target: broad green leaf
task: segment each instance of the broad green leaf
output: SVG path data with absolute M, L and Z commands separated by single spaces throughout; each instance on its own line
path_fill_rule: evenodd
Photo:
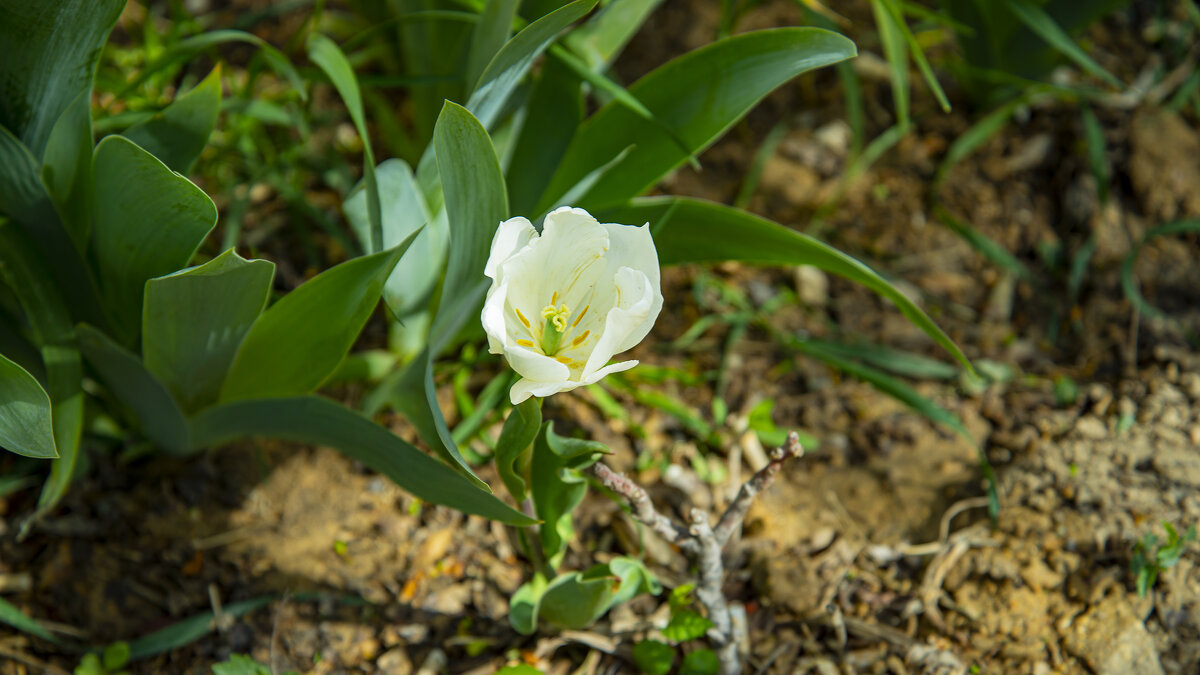
M 134 413 L 147 438 L 169 453 L 180 454 L 189 450 L 188 431 L 186 419 L 168 390 L 143 364 L 136 356 L 96 329 L 86 324 L 80 324 L 77 329 L 79 349 L 105 386 Z
M 713 650 L 705 648 L 689 652 L 684 658 L 679 671 L 680 675 L 717 675 L 720 671 L 720 663 L 716 654 Z
M 20 0 L 3 0 L 0 4 L 0 43 L 4 50 L 4 57 L 0 59 L 0 125 L 11 131 L 28 147 L 35 158 L 42 158 L 53 127 L 72 102 L 82 95 L 86 98 L 90 95 L 96 63 L 109 33 L 125 5 L 125 0 L 57 0 L 53 2 L 24 2 Z
M 42 181 L 56 208 L 61 220 L 68 232 L 77 250 L 86 252 L 91 228 L 91 204 L 93 135 L 90 108 L 90 92 L 82 93 L 63 113 L 51 131 L 46 149 L 41 173 Z
M 393 407 L 399 412 L 416 428 L 421 439 L 450 465 L 481 489 L 491 489 L 475 475 L 457 447 L 437 401 L 436 388 L 433 378 L 433 355 L 432 346 L 426 346 L 416 358 L 403 370 L 380 385 L 379 392 L 386 394 Z M 365 407 L 370 413 L 378 408 L 371 401 Z
M 502 47 L 483 72 L 470 95 L 466 106 L 486 129 L 495 125 L 506 101 L 534 61 L 550 44 L 562 30 L 588 13 L 596 4 L 597 0 L 576 0 L 539 18 L 517 34 Z
M 394 481 L 398 485 L 420 499 L 513 525 L 531 525 L 534 521 L 503 503 L 444 464 L 425 454 L 367 418 L 332 401 L 316 396 L 245 400 L 204 410 L 191 421 L 193 446 L 198 449 L 230 441 L 245 436 L 261 436 L 333 447 Z
M 530 635 L 537 631 L 537 623 L 538 603 L 548 584 L 546 578 L 540 573 L 535 573 L 532 579 L 519 587 L 510 600 L 509 617 L 510 625 L 519 633 L 523 635 Z
M 637 199 L 624 206 L 606 211 L 602 216 L 609 222 L 638 223 L 650 222 L 660 260 L 663 265 L 731 260 L 755 263 L 791 265 L 812 265 L 860 284 L 892 302 L 905 316 L 969 369 L 970 363 L 958 347 L 917 305 L 866 265 L 823 242 L 752 214 L 715 203 L 690 198 L 654 197 Z
M 629 93 L 639 100 L 695 154 L 712 143 L 770 91 L 799 74 L 852 57 L 856 52 L 853 42 L 840 35 L 817 28 L 782 28 L 746 33 L 711 44 L 667 63 L 629 87 Z M 561 197 L 596 168 L 607 164 L 632 145 L 632 151 L 607 171 L 575 204 L 592 210 L 614 205 L 635 196 L 689 157 L 661 128 L 616 102 L 610 102 L 585 122 L 577 132 L 536 211 L 542 213 L 559 203 Z
M 244 337 L 266 306 L 274 274 L 275 264 L 265 260 L 246 261 L 231 248 L 208 263 L 149 280 L 146 284 L 142 326 L 142 353 L 146 369 L 164 384 L 184 411 L 193 412 L 216 401 L 224 378 Z
M 129 659 L 133 661 L 139 660 L 185 647 L 215 630 L 217 626 L 213 612 L 206 612 L 177 622 L 129 643 Z M 277 599 L 273 596 L 267 596 L 223 605 L 221 612 L 226 616 L 236 618 L 256 609 L 264 607 Z
M 0 354 L 0 446 L 14 453 L 36 458 L 55 458 L 59 456 L 55 448 L 50 398 L 33 376 L 19 365 Z
M 375 172 L 375 163 L 371 140 L 365 121 L 361 91 L 352 67 L 340 48 L 330 38 L 315 32 L 308 39 L 308 54 L 310 59 L 321 68 L 330 79 L 346 106 L 364 147 L 364 180 L 370 236 L 370 245 L 367 250 L 372 253 L 382 251 L 384 247 L 381 220 L 381 209 L 379 188 Z
M 378 303 L 385 280 L 415 237 L 411 235 L 397 247 L 342 263 L 316 276 L 282 298 L 259 317 L 240 344 L 221 389 L 219 400 L 224 403 L 241 399 L 288 396 L 312 392 L 333 373 L 352 345 Z
M 596 565 L 582 573 L 576 572 L 562 575 L 552 580 L 541 597 L 537 609 L 538 618 L 558 628 L 580 630 L 588 627 L 614 606 L 627 602 L 642 592 L 657 594 L 660 590 L 659 584 L 639 560 L 626 557 L 618 557 L 605 564 Z
M 434 147 L 444 195 L 450 234 L 449 258 L 434 333 L 444 335 L 455 334 L 460 326 L 447 326 L 444 321 L 456 311 L 455 305 L 470 301 L 472 309 L 477 309 L 469 291 L 484 281 L 483 272 L 493 236 L 499 224 L 508 217 L 507 195 L 499 163 L 490 139 L 483 125 L 467 109 L 447 100 L 437 121 L 434 133 Z
M 633 645 L 632 654 L 634 661 L 639 670 L 646 675 L 668 675 L 675 659 L 675 649 L 669 645 L 655 640 L 641 640 Z
M 477 82 L 488 64 L 511 36 L 511 28 L 519 0 L 487 0 L 472 32 L 471 44 L 468 54 L 465 81 L 469 83 Z
M 31 325 L 46 372 L 45 391 L 50 397 L 54 444 L 59 456 L 52 464 L 50 477 L 44 485 L 34 519 L 53 507 L 65 493 L 71 479 L 77 459 L 83 420 L 82 366 L 69 313 L 49 271 L 50 267 L 35 247 L 30 237 L 13 223 L 0 218 L 0 276 L 17 297 Z
M 261 38 L 245 31 L 230 29 L 210 31 L 180 40 L 171 45 L 159 56 L 139 72 L 117 95 L 118 100 L 125 100 L 128 94 L 136 89 L 145 81 L 161 70 L 175 63 L 187 60 L 203 50 L 232 42 L 240 42 L 254 45 L 259 49 L 270 68 L 289 82 L 303 100 L 307 100 L 307 95 L 305 82 L 285 56 Z
M 513 149 L 506 174 L 507 191 L 512 213 L 532 213 L 543 189 L 552 176 L 584 114 L 584 102 L 580 82 L 560 60 L 549 58 L 544 63 L 539 77 L 534 84 L 526 110 L 526 115 Z
M 526 497 L 526 482 L 524 477 L 528 475 L 530 451 L 541 426 L 541 411 L 539 402 L 531 398 L 512 409 L 502 428 L 501 433 L 497 441 L 494 454 L 497 471 L 509 492 L 519 505 Z
M 564 38 L 564 42 L 585 60 L 593 70 L 603 70 L 615 59 L 652 12 L 661 4 L 662 0 L 612 0 L 605 4 L 585 23 L 572 31 Z
M 381 200 L 381 212 L 384 248 L 397 246 L 406 237 L 425 225 L 411 245 L 412 252 L 397 265 L 385 284 L 383 296 L 389 308 L 397 317 L 405 317 L 425 307 L 445 265 L 449 237 L 445 211 L 441 210 L 436 218 L 432 218 L 410 168 L 403 160 L 391 159 L 380 164 L 376 171 Z M 364 248 L 370 251 L 370 228 L 365 190 L 356 188 L 342 205 L 348 221 Z
M 1029 0 L 1004 0 L 1004 4 L 1017 16 L 1022 23 L 1060 53 L 1074 62 L 1083 69 L 1114 87 L 1119 88 L 1123 86 L 1120 80 L 1104 69 L 1087 55 L 1071 38 L 1063 28 L 1038 4 Z
M 541 520 L 540 533 L 544 554 L 551 568 L 557 569 L 574 534 L 572 522 L 573 512 L 581 502 L 587 491 L 587 483 L 579 471 L 595 462 L 601 454 L 609 453 L 607 446 L 597 442 L 561 437 L 554 433 L 552 423 L 546 422 L 535 441 L 530 466 L 530 490 L 536 513 Z
M 37 621 L 31 618 L 5 599 L 0 598 L 0 622 L 25 633 L 35 636 L 53 644 L 60 644 L 59 640 Z
M 194 88 L 175 99 L 172 103 L 149 119 L 129 127 L 122 134 L 159 159 L 174 171 L 183 174 L 188 173 L 208 142 L 209 137 L 217 122 L 221 103 L 221 70 L 219 64 Z
M 39 177 L 37 164 L 29 150 L 7 129 L 0 127 L 0 215 L 7 215 L 25 231 L 45 259 L 55 261 L 46 273 L 56 282 L 66 304 L 76 316 L 100 323 L 104 323 L 95 285 L 80 253 L 80 249 L 63 226 L 49 194 Z M 55 161 L 59 160 L 56 143 Z
M 95 257 L 104 285 L 102 291 L 114 320 L 114 333 L 124 344 L 132 344 L 140 330 L 144 287 L 147 280 L 173 272 L 185 266 L 215 224 L 217 214 L 215 205 L 203 191 L 131 141 L 121 136 L 108 136 L 96 146 L 93 165 L 95 202 L 93 238 Z

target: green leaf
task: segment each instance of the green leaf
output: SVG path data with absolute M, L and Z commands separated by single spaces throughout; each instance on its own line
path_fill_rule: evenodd
M 69 106 L 81 96 L 86 99 L 90 95 L 96 64 L 108 35 L 125 5 L 125 0 L 57 0 L 53 2 L 29 2 L 7 1 L 0 5 L 0 45 L 4 45 L 4 58 L 0 59 L 0 125 L 11 131 L 28 147 L 35 158 L 42 159 L 53 127 Z
M 187 421 L 166 387 L 148 370 L 138 358 L 101 332 L 86 324 L 78 326 L 79 349 L 105 385 L 123 403 L 130 408 L 139 421 L 146 436 L 164 450 L 173 454 L 188 452 L 189 446 Z
M 105 669 L 110 672 L 115 671 L 127 665 L 130 660 L 130 647 L 128 643 L 123 641 L 119 641 L 106 647 L 103 652 L 103 664 Z
M 495 675 L 545 675 L 542 671 L 526 664 L 516 664 L 518 665 L 506 666 L 496 671 Z
M 803 72 L 852 57 L 856 52 L 853 43 L 838 34 L 814 28 L 784 28 L 746 33 L 711 44 L 676 59 L 645 76 L 629 88 L 628 92 L 640 101 L 695 154 L 712 143 L 771 90 Z M 632 145 L 632 150 L 604 174 L 575 203 L 590 210 L 613 205 L 634 197 L 690 156 L 656 125 L 614 101 L 606 105 L 579 128 L 536 212 L 541 213 L 559 203 L 559 199 L 597 167 L 604 166 Z
M 1093 60 L 1076 44 L 1062 27 L 1039 5 L 1029 0 L 1005 0 L 1005 4 L 1019 19 L 1028 28 L 1044 40 L 1056 50 L 1074 62 L 1081 68 L 1116 88 L 1123 88 L 1121 81 L 1100 66 Z
M 650 221 L 660 260 L 663 265 L 731 260 L 763 264 L 812 265 L 860 284 L 892 302 L 913 324 L 922 330 L 967 368 L 971 368 L 969 361 L 957 346 L 918 306 L 866 265 L 818 240 L 775 223 L 733 208 L 697 199 L 672 197 L 642 198 L 602 213 L 607 222 L 642 223 Z
M 1033 281 L 1034 277 L 1026 266 L 1006 249 L 993 239 L 967 224 L 953 217 L 946 208 L 939 205 L 934 208 L 935 217 L 949 229 L 960 237 L 993 264 L 1026 281 Z
M 345 104 L 364 146 L 364 180 L 367 203 L 367 212 L 370 229 L 370 253 L 383 250 L 380 195 L 375 172 L 375 163 L 371 140 L 365 121 L 361 91 L 352 67 L 339 47 L 327 37 L 315 32 L 308 39 L 308 57 L 322 69 L 329 78 Z
M 136 661 L 181 648 L 203 637 L 216 629 L 213 612 L 206 612 L 180 621 L 129 643 L 129 660 Z M 222 614 L 235 618 L 267 605 L 275 600 L 274 595 L 227 604 L 222 609 Z
M 449 239 L 448 227 L 444 209 L 433 219 L 408 164 L 398 159 L 390 159 L 380 164 L 376 171 L 381 200 L 381 212 L 384 248 L 391 248 L 425 224 L 411 246 L 412 254 L 403 259 L 388 278 L 382 295 L 390 310 L 399 317 L 405 317 L 425 307 L 445 264 Z M 353 230 L 370 253 L 370 227 L 365 190 L 356 188 L 343 204 L 343 210 Z
M 898 375 L 919 379 L 952 380 L 959 377 L 961 371 L 951 364 L 917 354 L 867 342 L 856 342 L 848 344 L 814 339 L 808 339 L 809 343 L 820 347 L 828 352 L 859 361 Z
M 523 635 L 532 635 L 537 629 L 537 623 L 538 605 L 548 583 L 544 576 L 539 573 L 535 573 L 532 579 L 519 587 L 510 600 L 509 619 L 511 626 L 519 633 Z
M 593 70 L 602 70 L 615 59 L 653 11 L 661 4 L 662 0 L 610 0 L 582 25 L 569 33 L 563 41 L 585 60 Z
M 203 191 L 131 141 L 120 136 L 108 136 L 97 145 L 94 156 L 95 198 L 93 242 L 96 261 L 104 284 L 102 291 L 114 319 L 114 333 L 124 344 L 132 344 L 140 331 L 144 288 L 147 280 L 173 272 L 185 266 L 216 223 L 216 206 Z
M 903 39 L 899 21 L 886 7 L 883 0 L 872 0 L 871 4 L 881 44 L 891 75 L 891 89 L 895 106 L 897 126 L 906 130 L 909 123 L 909 109 L 910 89 L 908 69 L 908 52 L 902 43 Z
M 1167 314 L 1147 301 L 1138 288 L 1133 275 L 1134 264 L 1146 244 L 1157 237 L 1200 233 L 1200 219 L 1189 219 L 1167 223 L 1153 228 L 1147 231 L 1122 262 L 1120 273 L 1121 284 L 1126 297 L 1138 310 L 1142 315 L 1152 318 L 1169 318 Z
M 312 392 L 333 373 L 352 345 L 378 303 L 385 280 L 414 238 L 411 234 L 401 245 L 382 252 L 344 262 L 316 276 L 282 298 L 259 317 L 240 344 L 220 392 L 219 401 L 223 403 L 241 399 L 287 396 Z
M 221 70 L 219 64 L 195 87 L 177 98 L 168 106 L 152 117 L 125 130 L 122 135 L 157 157 L 172 170 L 182 174 L 188 173 L 205 147 L 218 119 L 221 101 Z
M 531 213 L 567 148 L 584 113 L 584 104 L 580 82 L 560 60 L 549 58 L 544 63 L 526 106 L 526 115 L 515 143 L 506 175 L 508 195 L 512 213 Z
M 554 433 L 552 423 L 546 422 L 535 442 L 530 467 L 530 489 L 537 516 L 543 521 L 540 526 L 541 541 L 546 559 L 551 568 L 557 569 L 574 534 L 572 515 L 587 492 L 587 483 L 579 471 L 595 462 L 600 455 L 610 452 L 602 443 L 561 437 Z
M 212 665 L 212 671 L 213 675 L 272 675 L 271 670 L 265 666 L 258 663 L 250 656 L 238 654 L 232 654 L 227 662 Z
M 673 613 L 667 625 L 663 630 L 663 635 L 672 642 L 679 643 L 703 637 L 709 628 L 713 626 L 712 622 L 698 613 L 690 610 L 684 610 Z
M 465 81 L 469 83 L 477 82 L 488 64 L 509 39 L 514 18 L 519 0 L 487 0 L 472 32 L 470 48 L 468 54 Z
M 60 644 L 60 641 L 39 623 L 24 613 L 8 601 L 0 597 L 0 622 L 10 626 L 20 631 L 40 638 L 54 644 Z
M 614 606 L 627 602 L 642 592 L 657 594 L 660 589 L 659 584 L 641 562 L 632 558 L 618 557 L 605 564 L 596 565 L 581 573 L 577 572 L 560 575 L 550 582 L 537 607 L 538 618 L 558 628 L 580 630 L 588 627 Z
M 531 398 L 512 409 L 502 429 L 496 444 L 494 456 L 498 473 L 515 502 L 519 504 L 526 498 L 526 483 L 525 478 L 528 474 L 528 465 L 533 443 L 541 426 L 541 410 L 538 401 Z
M 57 458 L 59 454 L 55 448 L 50 398 L 33 376 L 0 353 L 0 446 L 14 453 L 37 458 Z
M 450 233 L 449 258 L 442 293 L 442 299 L 434 326 L 434 340 L 449 338 L 461 325 L 446 325 L 446 320 L 463 310 L 455 305 L 468 304 L 467 315 L 476 312 L 483 297 L 473 298 L 470 290 L 484 282 L 483 272 L 493 236 L 499 224 L 508 217 L 507 195 L 499 163 L 490 139 L 483 125 L 467 109 L 447 100 L 438 118 L 434 133 L 434 143 L 438 170 L 441 176 Z
M 72 240 L 72 236 L 86 237 L 86 230 L 69 232 L 63 226 L 49 194 L 38 175 L 36 162 L 29 150 L 7 129 L 0 127 L 0 215 L 6 214 L 26 232 L 44 259 L 54 261 L 47 271 L 46 282 L 56 282 L 63 301 L 76 316 L 99 322 L 103 321 L 96 295 L 96 288 L 80 253 L 82 249 Z M 58 155 L 60 144 L 55 143 L 54 160 L 62 161 Z M 90 222 L 90 212 L 84 220 Z
M 668 675 L 675 659 L 675 649 L 669 645 L 655 640 L 641 640 L 633 645 L 632 654 L 635 664 L 640 671 L 647 675 Z
M 43 488 L 36 517 L 55 505 L 69 486 L 77 458 L 83 419 L 82 367 L 70 316 L 50 273 L 50 268 L 27 234 L 14 224 L 0 217 L 0 276 L 17 297 L 31 325 L 46 371 L 45 390 L 51 400 L 51 417 L 54 433 L 54 444 L 59 456 L 52 465 L 50 477 Z
M 894 0 L 881 0 L 886 10 L 891 16 L 898 31 L 907 44 L 908 50 L 938 102 L 944 112 L 950 112 L 951 106 L 944 92 L 932 70 L 926 58 L 919 42 L 905 23 L 899 4 Z
M 506 101 L 534 61 L 567 26 L 586 15 L 596 4 L 598 0 L 575 0 L 536 20 L 518 33 L 499 50 L 483 72 L 470 95 L 466 106 L 486 129 L 495 125 Z
M 489 490 L 488 486 L 473 473 L 457 446 L 438 405 L 433 377 L 432 349 L 427 346 L 404 370 L 397 373 L 395 378 L 385 381 L 380 387 L 381 392 L 390 392 L 392 405 L 416 428 L 420 437 L 445 461 L 474 483 L 480 489 Z M 369 403 L 366 407 L 370 412 L 375 406 Z
M 265 260 L 246 261 L 231 249 L 207 263 L 150 280 L 146 283 L 142 328 L 142 351 L 145 367 L 163 383 L 185 411 L 192 412 L 216 401 L 227 372 L 244 337 L 266 306 L 274 274 L 275 264 Z
M 680 675 L 716 675 L 720 670 L 720 664 L 717 656 L 713 650 L 709 649 L 698 649 L 687 654 L 684 658 L 680 668 Z
M 46 148 L 41 174 L 42 180 L 77 251 L 87 251 L 91 225 L 91 206 L 93 134 L 90 109 L 90 92 L 81 94 L 63 113 L 51 131 Z
M 194 447 L 198 449 L 230 441 L 245 436 L 262 436 L 333 447 L 392 480 L 399 486 L 422 500 L 513 525 L 529 525 L 536 522 L 508 506 L 444 464 L 425 454 L 367 418 L 336 403 L 316 396 L 240 401 L 208 409 L 193 418 L 191 426 Z

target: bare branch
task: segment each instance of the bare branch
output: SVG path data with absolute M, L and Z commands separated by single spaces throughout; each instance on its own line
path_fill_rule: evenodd
M 784 445 L 772 451 L 769 463 L 743 484 L 734 500 L 723 514 L 714 530 L 714 536 L 722 548 L 726 545 L 742 523 L 756 495 L 763 490 L 770 486 L 783 464 L 790 458 L 803 456 L 804 451 L 797 432 L 790 432 Z
M 650 527 L 667 541 L 676 545 L 689 554 L 696 555 L 700 552 L 700 545 L 686 530 L 658 512 L 644 489 L 622 473 L 616 472 L 602 462 L 598 462 L 592 466 L 592 472 L 603 485 L 626 499 L 633 510 L 633 515 L 635 519 Z

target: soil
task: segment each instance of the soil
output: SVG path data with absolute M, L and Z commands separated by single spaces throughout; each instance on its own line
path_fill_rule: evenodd
M 842 97 L 832 70 L 784 86 L 701 158 L 704 171 L 680 170 L 660 187 L 665 192 L 732 201 L 764 136 L 782 119 L 789 127 L 749 208 L 798 229 L 815 227 L 826 240 L 879 269 L 924 306 L 991 380 L 913 381 L 915 389 L 960 417 L 995 469 L 1001 508 L 992 522 L 975 447 L 871 387 L 790 352 L 760 327 L 752 327 L 723 354 L 729 328 L 717 325 L 684 350 L 669 346 L 716 302 L 698 289 L 714 280 L 742 289 L 757 306 L 787 288 L 802 298 L 768 317 L 775 330 L 876 343 L 945 360 L 945 355 L 889 305 L 863 289 L 814 270 L 761 269 L 732 264 L 665 271 L 664 294 L 674 298 L 635 358 L 700 376 L 721 369 L 730 417 L 708 444 L 672 417 L 615 391 L 631 419 L 607 420 L 587 393 L 562 394 L 547 401 L 547 415 L 611 445 L 615 468 L 632 472 L 666 513 L 719 509 L 762 459 L 762 449 L 739 421 L 761 400 L 772 398 L 774 423 L 821 439 L 755 503 L 740 539 L 727 552 L 726 596 L 747 606 L 749 673 L 1200 673 L 1200 558 L 1194 543 L 1142 598 L 1129 567 L 1138 541 L 1167 522 L 1182 531 L 1200 520 L 1200 358 L 1187 341 L 1200 324 L 1200 275 L 1194 239 L 1162 236 L 1145 245 L 1131 270 L 1144 297 L 1168 316 L 1152 316 L 1127 301 L 1119 267 L 1147 230 L 1168 220 L 1200 217 L 1197 120 L 1152 106 L 1098 106 L 1111 181 L 1103 201 L 1088 162 L 1078 106 L 1060 102 L 1036 103 L 949 173 L 935 195 L 950 213 L 1001 245 L 1031 270 L 1026 279 L 997 266 L 935 219 L 930 183 L 945 151 L 976 117 L 953 89 L 954 113 L 943 115 L 918 85 L 911 133 L 848 187 L 839 182 L 849 158 Z M 333 451 L 247 441 L 186 461 L 157 457 L 122 464 L 102 454 L 56 514 L 21 541 L 14 530 L 35 495 L 29 489 L 0 501 L 0 587 L 11 602 L 66 636 L 94 645 L 139 636 L 181 619 L 265 596 L 265 606 L 234 618 L 220 611 L 210 634 L 181 648 L 131 665 L 132 673 L 203 673 L 233 653 L 248 653 L 277 673 L 486 673 L 519 661 L 553 674 L 635 672 L 628 659 L 634 640 L 658 636 L 668 616 L 665 597 L 643 597 L 613 611 L 588 631 L 520 637 L 507 624 L 507 599 L 529 573 L 502 526 L 417 501 Z M 578 512 L 579 541 L 566 560 L 575 569 L 618 554 L 641 555 L 668 588 L 690 581 L 687 563 L 667 544 L 637 529 L 615 502 L 592 493 Z M 678 0 L 659 8 L 622 60 L 618 74 L 626 81 L 715 34 L 718 6 Z M 79 658 L 24 634 L 0 630 L 0 674 L 70 671 Z M 1128 83 L 1157 57 L 1144 45 L 1110 56 L 1142 28 L 1118 17 L 1091 32 L 1105 65 Z M 870 138 L 892 124 L 890 89 L 869 56 L 859 59 Z M 700 411 L 711 411 L 715 386 L 669 379 L 654 385 Z M 795 3 L 767 1 L 746 18 L 743 29 L 797 22 Z M 848 29 L 864 52 L 877 52 L 867 3 L 847 3 Z M 725 480 L 707 484 L 695 471 L 697 457 L 725 467 Z M 1096 243 L 1075 291 L 1068 271 L 1090 239 Z M 638 456 L 671 457 L 672 470 L 635 469 Z M 469 384 L 476 392 L 500 366 L 492 361 Z M 501 485 L 487 465 L 480 477 Z

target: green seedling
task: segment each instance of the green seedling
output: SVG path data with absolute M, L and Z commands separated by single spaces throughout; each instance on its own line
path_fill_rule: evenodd
M 1162 525 L 1166 533 L 1166 540 L 1159 545 L 1159 537 L 1152 532 L 1147 532 L 1142 539 L 1134 545 L 1133 556 L 1129 568 L 1134 577 L 1139 597 L 1145 597 L 1153 587 L 1160 573 L 1175 566 L 1178 562 L 1189 544 L 1197 539 L 1197 530 L 1195 525 L 1190 526 L 1181 537 L 1177 531 L 1169 522 L 1164 521 Z

